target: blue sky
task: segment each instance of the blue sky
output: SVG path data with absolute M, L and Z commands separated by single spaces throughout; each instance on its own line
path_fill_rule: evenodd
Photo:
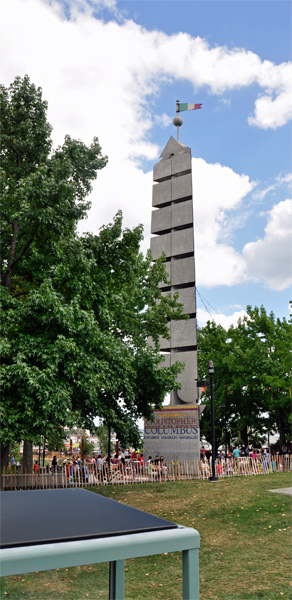
M 91 196 L 92 206 L 88 219 L 80 225 L 80 231 L 97 231 L 102 224 L 110 222 L 119 208 L 123 209 L 125 226 L 132 227 L 141 222 L 145 229 L 144 251 L 149 247 L 151 203 L 152 169 L 169 137 L 176 134 L 171 120 L 175 115 L 175 100 L 203 103 L 203 110 L 185 113 L 179 139 L 192 149 L 195 225 L 197 287 L 214 319 L 226 326 L 243 314 L 247 304 L 264 306 L 281 318 L 288 317 L 288 303 L 291 298 L 291 227 L 292 215 L 291 192 L 291 120 L 292 116 L 291 3 L 287 1 L 139 0 L 128 1 L 103 0 L 72 0 L 68 2 L 44 0 L 10 0 L 2 6 L 1 35 L 2 53 L 1 82 L 7 85 L 18 75 L 28 74 L 33 82 L 43 88 L 43 94 L 49 103 L 49 119 L 54 128 L 54 145 L 60 144 L 67 133 L 88 143 L 96 134 L 109 158 L 109 165 L 99 176 Z M 210 316 L 199 296 L 198 316 L 201 326 Z

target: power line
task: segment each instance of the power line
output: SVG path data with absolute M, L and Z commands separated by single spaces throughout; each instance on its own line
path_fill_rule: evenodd
M 199 292 L 196 286 L 196 289 L 202 301 L 203 301 L 203 297 L 205 301 L 211 308 L 211 309 L 219 315 L 221 316 L 219 312 L 207 301 L 208 300 L 204 298 Z
M 205 300 L 201 294 L 200 293 L 196 285 L 196 291 L 200 298 L 206 310 L 209 314 L 210 315 L 212 320 L 214 321 L 214 318 L 210 312 L 206 304 L 205 305 Z M 208 303 L 211 308 L 213 307 L 207 302 L 207 300 L 206 299 L 207 305 Z
M 211 308 L 214 312 L 215 312 L 228 323 L 227 318 L 226 316 L 221 313 L 220 313 L 204 298 L 200 293 L 196 285 L 196 291 L 198 294 L 205 308 L 211 317 L 211 319 L 215 322 L 213 315 L 210 312 L 208 308 L 205 303 L 207 303 Z

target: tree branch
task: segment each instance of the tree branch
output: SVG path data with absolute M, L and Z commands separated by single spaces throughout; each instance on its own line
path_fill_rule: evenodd
M 13 295 L 12 294 L 12 298 L 19 297 L 17 296 L 25 295 L 29 294 L 29 291 L 22 291 L 24 292 L 19 292 Z
M 6 216 L 7 215 L 2 214 L 3 218 L 7 221 L 6 222 L 13 226 L 13 222 L 9 220 Z
M 32 234 L 29 240 L 24 248 L 21 252 L 19 256 L 14 260 L 11 266 L 11 268 L 13 268 L 17 262 L 21 259 L 29 247 L 39 226 L 40 225 L 38 225 Z

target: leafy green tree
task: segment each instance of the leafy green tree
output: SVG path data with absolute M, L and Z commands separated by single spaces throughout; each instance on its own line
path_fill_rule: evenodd
M 112 307 L 110 315 L 105 304 L 105 310 L 109 323 L 105 326 L 105 317 L 101 314 L 102 328 L 93 309 L 82 308 L 83 300 L 78 294 L 65 300 L 63 295 L 54 289 L 54 281 L 47 278 L 39 288 L 31 291 L 24 301 L 14 298 L 2 287 L 3 324 L 1 381 L 3 393 L 2 401 L 2 440 L 13 439 L 38 442 L 43 436 L 47 437 L 57 424 L 66 425 L 72 416 L 80 427 L 94 431 L 94 417 L 99 416 L 114 428 L 124 446 L 130 443 L 137 444 L 139 435 L 135 420 L 142 416 L 152 417 L 153 406 L 159 407 L 166 393 L 175 385 L 175 377 L 180 368 L 179 363 L 171 368 L 158 368 L 161 358 L 158 352 L 147 345 L 147 328 L 144 321 L 140 338 L 138 332 L 140 318 L 139 307 L 131 313 L 128 303 L 129 321 L 137 320 L 136 326 L 129 327 L 128 336 L 117 327 L 115 321 L 118 317 Z M 156 291 L 156 278 L 161 279 L 159 265 L 148 265 L 147 259 L 144 266 L 148 268 L 150 280 L 153 274 L 152 284 Z M 149 334 L 153 329 L 153 314 L 148 306 L 144 312 L 143 321 L 149 319 Z M 157 333 L 165 331 L 166 318 L 161 316 L 156 319 Z M 133 275 L 127 286 L 133 287 L 135 282 Z M 92 301 L 95 284 L 92 277 Z M 86 294 L 84 304 L 89 302 Z M 141 287 L 139 295 L 144 295 Z M 146 297 L 151 292 L 147 288 Z
M 65 442 L 67 437 L 63 427 L 59 426 L 58 426 L 53 429 L 51 429 L 47 435 L 47 439 L 48 449 L 50 452 L 61 451 L 64 447 Z
M 220 405 L 227 400 L 227 392 L 231 379 L 228 362 L 228 336 L 226 331 L 221 325 L 217 325 L 213 322 L 208 321 L 205 327 L 198 330 L 198 372 L 200 380 L 209 380 L 208 365 L 209 360 L 213 361 L 215 370 L 214 377 L 214 400 L 215 422 L 215 440 L 216 450 L 222 441 L 222 433 L 224 425 L 223 420 L 223 412 Z M 211 420 L 210 391 L 207 387 L 205 392 L 202 396 L 201 400 L 205 407 L 200 423 L 200 427 L 201 435 L 204 435 L 211 444 Z M 228 407 L 226 411 L 227 420 L 229 421 L 231 414 Z
M 14 443 L 13 445 L 12 443 L 9 449 L 9 459 L 11 460 L 12 456 L 13 457 L 16 459 L 14 460 L 19 462 L 21 460 L 22 456 L 20 452 L 20 444 L 18 443 Z
M 1 372 L 2 394 L 1 415 L 2 422 L 1 441 L 2 447 L 12 440 L 24 440 L 26 447 L 50 436 L 56 427 L 72 424 L 93 431 L 95 416 L 99 417 L 114 428 L 122 444 L 137 444 L 140 436 L 135 422 L 140 416 L 152 417 L 154 407 L 159 407 L 166 393 L 175 387 L 175 377 L 182 367 L 178 364 L 168 369 L 158 367 L 161 360 L 158 349 L 158 335 L 167 336 L 167 319 L 181 316 L 181 308 L 171 296 L 163 298 L 157 283 L 167 280 L 162 258 L 152 266 L 150 253 L 145 259 L 139 251 L 143 227 L 122 231 L 122 214 L 117 215 L 112 225 L 103 228 L 98 236 L 86 235 L 80 238 L 75 232 L 78 219 L 84 218 L 89 205 L 86 198 L 98 170 L 107 164 L 95 137 L 90 148 L 67 137 L 63 146 L 52 153 L 50 135 L 51 129 L 46 120 L 47 105 L 42 99 L 41 90 L 34 87 L 26 77 L 16 79 L 9 89 L 0 88 L 0 99 L 2 111 L 2 152 L 1 183 L 3 194 L 2 226 L 3 241 L 1 299 L 3 314 L 2 361 Z M 146 338 L 151 335 L 155 343 L 153 350 L 148 346 Z
M 47 120 L 47 102 L 42 99 L 42 90 L 34 86 L 26 75 L 23 79 L 18 76 L 9 87 L 0 86 L 1 137 L 1 148 L 0 152 L 1 164 L 0 174 L 2 251 L 1 258 L 1 282 L 13 296 L 26 294 L 42 280 L 50 265 L 55 265 L 55 252 L 57 244 L 75 230 L 77 222 L 85 217 L 90 204 L 86 198 L 91 189 L 91 183 L 96 177 L 98 171 L 106 165 L 108 159 L 102 155 L 97 137 L 88 148 L 81 142 L 66 136 L 64 144 L 52 152 L 51 127 Z
M 213 360 L 215 369 L 214 401 L 215 405 L 215 429 L 216 447 L 222 442 L 223 416 L 222 403 L 226 403 L 226 413 L 228 429 L 238 436 L 242 444 L 248 445 L 248 432 L 252 431 L 254 435 L 263 435 L 266 430 L 279 429 L 281 446 L 289 436 L 291 417 L 291 323 L 275 318 L 272 312 L 269 316 L 263 307 L 259 309 L 247 306 L 247 317 L 239 320 L 236 327 L 231 326 L 226 332 L 222 327 L 210 322 L 198 332 L 199 364 L 199 378 L 208 378 L 208 360 Z M 211 437 L 210 424 L 210 406 L 209 391 L 203 397 L 206 406 L 201 423 L 201 431 L 210 441 Z
M 279 433 L 280 438 L 279 442 L 281 447 L 291 440 L 291 390 L 292 318 L 288 322 L 284 317 L 283 320 L 277 319 L 273 313 L 267 314 L 263 307 L 253 309 L 249 306 L 247 310 L 249 317 L 249 327 L 251 339 L 255 341 L 260 339 L 261 344 L 264 348 L 266 359 L 266 369 L 262 369 L 262 396 L 264 396 L 264 409 L 268 412 L 267 427 L 268 430 L 277 429 Z
M 12 298 L 19 298 L 22 302 L 27 294 L 41 285 L 49 270 L 54 270 L 56 249 L 60 241 L 73 235 L 78 221 L 85 217 L 90 203 L 85 199 L 91 188 L 91 183 L 96 177 L 97 171 L 106 165 L 107 158 L 102 156 L 98 141 L 96 137 L 89 148 L 79 141 L 66 136 L 64 144 L 52 152 L 51 127 L 47 120 L 47 104 L 42 97 L 42 90 L 31 83 L 27 75 L 23 78 L 17 77 L 9 87 L 0 86 L 1 138 L 0 157 L 1 161 L 0 176 L 1 204 L 1 284 Z M 1 441 L 1 460 L 7 457 L 7 450 L 3 445 Z M 18 308 L 15 304 L 13 309 L 17 312 Z
M 95 399 L 91 409 L 81 401 L 74 403 L 74 408 L 85 420 L 79 425 L 93 432 L 94 426 L 88 415 L 97 415 L 116 432 L 122 445 L 138 445 L 140 436 L 136 423 L 137 419 L 144 416 L 150 418 L 153 414 L 153 407 L 159 407 L 168 391 L 174 387 L 176 375 L 182 368 L 179 363 L 169 369 L 158 368 L 161 361 L 158 342 L 159 335 L 168 336 L 167 319 L 181 317 L 182 307 L 171 296 L 163 297 L 158 285 L 161 280 L 168 281 L 162 258 L 152 265 L 150 252 L 145 259 L 140 251 L 140 243 L 143 238 L 143 229 L 141 225 L 131 230 L 122 230 L 122 215 L 118 212 L 112 224 L 102 228 L 99 236 L 87 235 L 72 241 L 72 246 L 63 248 L 63 256 L 52 280 L 53 285 L 61 291 L 67 302 L 72 301 L 78 295 L 80 304 L 84 310 L 92 311 L 104 342 L 99 344 L 97 354 L 106 366 L 107 379 L 98 388 L 98 407 Z M 155 349 L 150 348 L 147 342 L 149 335 L 153 338 L 156 345 Z
M 109 428 L 105 423 L 101 423 L 96 429 L 96 432 L 98 436 L 99 440 L 100 449 L 103 455 L 103 456 L 107 454 L 108 450 L 108 444 Z M 112 441 L 111 444 L 111 452 L 113 452 L 114 448 Z
M 83 447 L 84 455 L 89 455 L 93 453 L 94 451 L 94 444 L 91 442 L 89 440 L 86 436 L 85 432 L 83 432 L 82 437 L 83 442 L 84 446 Z

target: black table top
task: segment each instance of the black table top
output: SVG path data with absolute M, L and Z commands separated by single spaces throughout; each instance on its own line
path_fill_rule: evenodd
M 81 540 L 177 528 L 176 524 L 120 503 L 84 489 L 62 489 L 0 492 L 1 528 L 1 548 L 8 548 L 32 545 Z

